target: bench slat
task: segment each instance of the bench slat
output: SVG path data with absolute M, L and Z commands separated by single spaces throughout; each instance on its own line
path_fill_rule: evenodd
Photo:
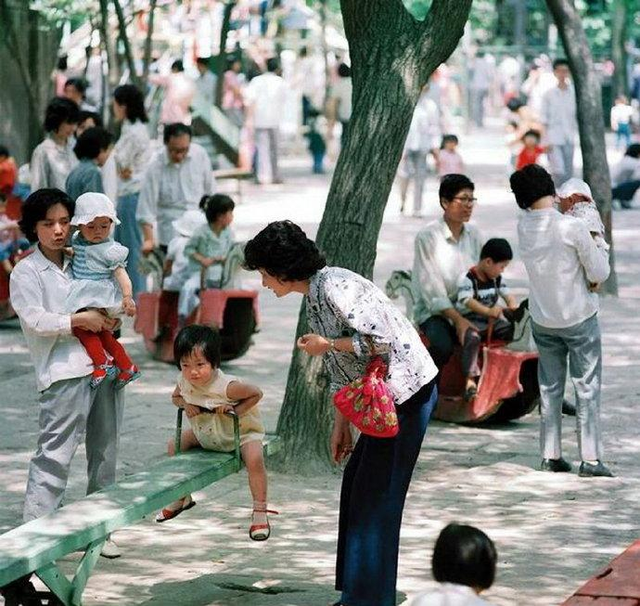
M 199 450 L 193 450 L 161 461 L 145 471 L 134 474 L 107 488 L 68 505 L 51 514 L 24 524 L 0 536 L 0 587 L 72 552 L 83 548 L 113 531 L 136 522 L 189 493 L 195 492 L 237 471 L 236 458 L 231 454 Z M 265 454 L 270 455 L 278 451 L 280 442 L 274 435 L 266 439 Z

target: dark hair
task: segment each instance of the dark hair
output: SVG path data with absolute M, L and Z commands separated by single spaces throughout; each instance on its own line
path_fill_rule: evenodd
M 338 75 L 342 78 L 346 78 L 351 77 L 351 68 L 345 63 L 340 63 L 337 71 Z
M 187 135 L 192 139 L 192 131 L 191 127 L 185 124 L 181 123 L 172 123 L 164 127 L 163 140 L 164 144 L 167 144 L 171 138 L 180 136 Z
M 66 71 L 68 68 L 68 57 L 65 55 L 58 57 L 57 64 L 57 69 L 60 71 Z
M 445 176 L 441 180 L 439 190 L 439 196 L 441 200 L 444 199 L 450 201 L 461 191 L 465 189 L 475 190 L 475 185 L 467 176 L 453 173 Z
M 451 523 L 441 531 L 435 545 L 432 560 L 432 570 L 435 580 L 441 583 L 449 583 L 463 585 L 480 589 L 488 589 L 494 582 L 496 570 L 497 552 L 493 541 L 482 531 L 472 526 Z
M 174 342 L 174 360 L 178 368 L 181 368 L 180 364 L 182 359 L 192 354 L 196 349 L 200 350 L 207 361 L 215 368 L 220 367 L 221 355 L 220 351 L 221 343 L 220 335 L 218 331 L 209 326 L 193 324 L 183 327 L 178 333 Z
M 326 265 L 326 261 L 314 242 L 308 238 L 303 230 L 298 225 L 288 220 L 271 223 L 250 240 L 246 244 L 244 252 L 245 258 L 244 268 L 251 270 L 264 269 L 268 274 L 286 281 L 307 280 Z
M 182 60 L 178 59 L 173 62 L 171 66 L 171 71 L 174 72 L 183 72 L 184 70 L 184 65 Z
M 29 195 L 27 199 L 23 202 L 21 209 L 22 213 L 22 217 L 19 222 L 19 227 L 29 241 L 33 243 L 38 241 L 35 229 L 38 221 L 44 220 L 49 209 L 57 204 L 61 204 L 68 210 L 70 218 L 73 216 L 75 208 L 75 202 L 64 192 L 58 189 L 52 188 L 44 188 L 36 191 Z
M 0 145 L 0 156 L 4 156 L 9 157 L 10 155 L 9 149 L 4 145 Z
M 640 144 L 636 143 L 629 145 L 625 153 L 625 155 L 633 158 L 640 158 Z
M 278 58 L 274 57 L 272 57 L 267 59 L 266 63 L 266 67 L 268 72 L 273 73 L 277 71 L 279 69 L 280 65 Z
M 555 187 L 551 175 L 542 167 L 536 164 L 531 164 L 513 173 L 510 177 L 510 184 L 518 205 L 521 209 L 527 209 L 538 200 L 548 195 L 555 196 Z
M 503 238 L 490 238 L 484 245 L 481 250 L 480 256 L 480 260 L 488 258 L 497 263 L 505 261 L 511 261 L 513 257 L 513 251 L 508 241 Z
M 512 112 L 517 112 L 518 110 L 526 105 L 525 101 L 517 97 L 512 98 L 506 103 L 506 107 Z
M 4 205 L 6 203 L 7 199 L 7 197 L 5 193 L 0 192 L 0 205 Z
M 452 134 L 444 134 L 442 138 L 440 149 L 444 149 L 445 148 L 445 144 L 449 142 L 453 142 L 457 144 L 459 143 L 458 137 L 456 135 Z
M 203 196 L 207 201 L 201 199 L 200 206 L 205 212 L 208 224 L 215 222 L 218 217 L 234 209 L 236 205 L 230 196 L 223 194 L 215 194 L 210 196 Z
M 523 140 L 527 137 L 531 136 L 536 137 L 539 141 L 541 137 L 541 136 L 540 132 L 534 129 L 529 129 L 531 130 L 526 131 L 522 137 L 522 141 Z
M 87 81 L 82 78 L 71 78 L 66 80 L 64 87 L 73 86 L 80 94 L 84 99 L 86 92 L 88 85 Z
M 242 62 L 241 58 L 237 56 L 232 55 L 228 57 L 227 56 L 226 65 L 226 69 L 227 71 L 232 69 L 234 64 L 238 61 L 241 65 L 243 63 Z
M 117 103 L 126 108 L 126 117 L 131 122 L 139 121 L 144 123 L 148 122 L 148 119 L 144 104 L 144 97 L 141 91 L 134 85 L 130 84 L 126 84 L 117 87 L 114 92 L 114 98 Z
M 196 59 L 196 63 L 204 66 L 209 67 L 210 59 L 205 57 L 197 57 Z
M 570 66 L 568 60 L 564 58 L 559 58 L 555 60 L 554 59 L 552 66 L 554 71 L 557 67 L 565 66 L 569 68 L 570 68 Z
M 109 148 L 113 141 L 113 135 L 101 127 L 93 127 L 84 131 L 79 137 L 74 148 L 74 151 L 79 160 L 87 159 L 92 160 L 96 159 L 101 152 Z
M 78 120 L 78 124 L 83 124 L 86 120 L 90 119 L 94 121 L 94 126 L 99 127 L 103 127 L 103 121 L 101 116 L 96 112 L 85 110 L 80 110 Z
M 79 120 L 79 106 L 73 101 L 63 97 L 55 97 L 49 102 L 45 111 L 44 130 L 49 133 L 57 131 L 63 123 L 77 124 Z

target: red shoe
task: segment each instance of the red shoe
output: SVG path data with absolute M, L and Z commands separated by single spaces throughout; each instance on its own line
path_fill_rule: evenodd
M 128 384 L 141 376 L 141 373 L 136 365 L 132 365 L 129 369 L 124 370 L 120 370 L 116 383 L 115 388 L 117 390 L 124 388 Z
M 191 496 L 189 495 L 182 499 L 182 503 L 179 508 L 174 510 L 165 508 L 160 511 L 155 518 L 156 522 L 161 523 L 167 521 L 176 517 L 181 514 L 181 513 L 190 509 L 196 505 L 196 502 L 192 500 Z
M 252 540 L 257 541 L 266 541 L 270 536 L 270 526 L 267 514 L 269 513 L 277 515 L 279 512 L 273 510 L 263 509 L 254 509 L 252 516 L 252 523 L 249 530 L 249 535 Z M 264 513 L 266 518 L 266 524 L 253 524 L 254 517 L 255 513 Z
M 99 366 L 94 369 L 90 382 L 90 388 L 95 389 L 108 377 L 115 375 L 117 369 L 111 364 L 105 364 Z

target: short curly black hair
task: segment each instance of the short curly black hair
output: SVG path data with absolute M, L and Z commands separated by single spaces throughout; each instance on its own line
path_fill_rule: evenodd
M 253 270 L 262 269 L 270 275 L 285 281 L 298 281 L 308 279 L 321 269 L 326 266 L 326 260 L 313 241 L 308 238 L 303 230 L 296 224 L 288 220 L 271 222 L 252 239 L 247 242 L 244 252 L 246 269 Z
M 21 209 L 22 213 L 22 217 L 19 222 L 19 227 L 29 241 L 33 243 L 38 241 L 36 230 L 36 224 L 40 221 L 45 219 L 49 209 L 57 204 L 61 204 L 67 209 L 70 219 L 73 215 L 75 210 L 75 202 L 64 192 L 58 189 L 52 188 L 44 188 L 33 192 L 23 203 Z
M 510 175 L 510 184 L 518 206 L 523 209 L 528 209 L 538 200 L 547 196 L 554 196 L 556 192 L 552 177 L 544 168 L 536 164 L 528 165 Z
M 57 131 L 63 123 L 78 124 L 80 116 L 79 115 L 80 111 L 78 105 L 72 100 L 62 97 L 55 97 L 49 103 L 45 111 L 44 130 L 49 133 Z

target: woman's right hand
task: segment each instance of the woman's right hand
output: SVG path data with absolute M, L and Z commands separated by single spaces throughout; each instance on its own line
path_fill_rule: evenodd
M 330 444 L 332 459 L 338 464 L 342 462 L 353 450 L 353 439 L 349 425 L 347 421 L 343 419 L 336 419 L 331 437 Z
M 71 323 L 72 328 L 78 328 L 96 333 L 111 329 L 113 323 L 112 319 L 96 310 L 89 310 L 72 314 Z

